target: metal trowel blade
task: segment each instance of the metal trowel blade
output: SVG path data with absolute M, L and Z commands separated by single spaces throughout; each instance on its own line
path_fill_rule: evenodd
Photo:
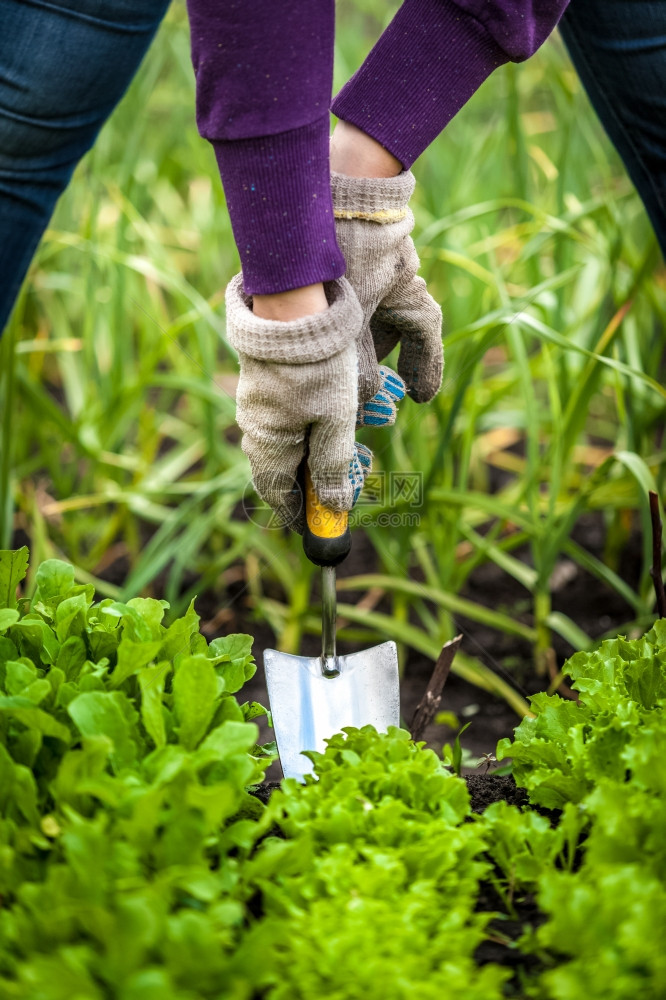
M 285 777 L 294 777 L 302 781 L 313 769 L 312 762 L 301 754 L 308 750 L 324 752 L 326 740 L 347 726 L 360 727 L 370 724 L 381 732 L 400 724 L 399 678 L 397 649 L 394 641 L 387 641 L 370 649 L 337 658 L 339 673 L 331 678 L 323 675 L 321 658 L 296 656 L 269 649 L 264 651 L 264 665 L 274 729 L 280 759 Z

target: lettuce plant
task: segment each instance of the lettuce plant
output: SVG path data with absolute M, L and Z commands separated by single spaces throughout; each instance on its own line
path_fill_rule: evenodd
M 666 850 L 663 833 L 666 826 L 666 802 L 658 786 L 663 785 L 662 747 L 649 740 L 641 741 L 642 766 L 655 775 L 652 788 L 632 779 L 622 784 L 603 778 L 583 803 L 591 823 L 580 868 L 572 873 L 545 866 L 539 876 L 537 896 L 540 908 L 549 918 L 536 934 L 535 947 L 548 955 L 548 968 L 541 976 L 538 995 L 558 1000 L 573 1000 L 581 995 L 596 1000 L 624 1000 L 632 995 L 658 1000 L 666 994 L 666 959 L 659 929 L 666 924 Z
M 284 838 L 266 838 L 244 868 L 245 894 L 260 898 L 263 915 L 242 943 L 237 958 L 242 967 L 256 969 L 256 987 L 275 1000 L 318 1000 L 323 996 L 344 1000 L 371 998 L 402 1000 L 415 995 L 434 1000 L 457 994 L 471 1000 L 497 1000 L 510 973 L 492 964 L 479 969 L 473 955 L 484 936 L 490 914 L 475 912 L 479 881 L 490 870 L 480 829 L 470 819 L 469 797 L 464 782 L 451 774 L 437 754 L 412 741 L 406 731 L 393 728 L 385 735 L 366 727 L 333 737 L 324 755 L 312 754 L 317 778 L 308 777 L 305 786 L 288 779 L 272 797 L 267 812 Z
M 244 909 L 233 896 L 243 856 L 260 833 L 262 806 L 247 790 L 260 781 L 272 754 L 257 746 L 258 729 L 251 719 L 264 710 L 256 704 L 239 704 L 234 695 L 255 669 L 249 636 L 235 635 L 205 643 L 192 605 L 184 616 L 164 626 L 165 602 L 138 598 L 123 604 L 107 600 L 95 604 L 91 587 L 75 585 L 72 567 L 50 559 L 36 570 L 37 590 L 31 602 L 15 600 L 16 587 L 26 571 L 27 551 L 0 554 L 0 744 L 0 998 L 64 999 L 69 997 L 167 998 L 216 995 Z
M 597 651 L 575 654 L 566 667 L 581 698 L 578 704 L 542 694 L 531 700 L 537 716 L 517 727 L 514 741 L 501 741 L 497 756 L 512 756 L 516 780 L 527 788 L 532 802 L 565 810 L 556 829 L 542 829 L 531 845 L 545 847 L 539 864 L 533 849 L 526 869 L 521 836 L 528 828 L 514 815 L 512 836 L 499 838 L 504 850 L 490 849 L 506 875 L 513 870 L 526 879 L 547 919 L 534 935 L 526 935 L 520 945 L 539 954 L 546 967 L 531 984 L 527 995 L 542 1000 L 623 1000 L 630 996 L 659 1000 L 666 994 L 666 960 L 658 929 L 666 923 L 666 851 L 663 834 L 666 824 L 666 718 L 666 620 L 659 620 L 643 638 L 629 641 L 620 638 L 602 643 Z M 496 806 L 484 813 L 484 825 L 498 831 Z M 580 835 L 579 866 L 574 868 L 576 842 Z M 552 852 L 568 841 L 564 855 Z
M 642 732 L 663 732 L 663 711 L 666 700 L 666 620 L 659 620 L 644 637 L 634 640 L 620 638 L 604 641 L 595 652 L 579 652 L 569 660 L 565 669 L 579 695 L 579 703 L 540 693 L 530 700 L 536 717 L 525 718 L 517 728 L 513 740 L 500 740 L 497 750 L 498 759 L 510 756 L 513 760 L 513 772 L 517 782 L 528 789 L 532 802 L 550 808 L 562 808 L 566 802 L 581 802 L 602 777 L 623 783 L 629 763 L 636 758 L 631 749 Z

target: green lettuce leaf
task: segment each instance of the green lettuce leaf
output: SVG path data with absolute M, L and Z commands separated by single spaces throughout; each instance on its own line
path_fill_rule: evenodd
M 16 589 L 25 576 L 27 571 L 29 556 L 28 548 L 24 546 L 20 549 L 15 551 L 7 550 L 0 550 L 0 608 L 6 608 L 15 609 L 17 604 L 16 599 Z

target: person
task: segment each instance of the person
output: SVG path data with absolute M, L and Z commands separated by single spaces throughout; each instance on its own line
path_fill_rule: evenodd
M 354 443 L 355 423 L 389 423 L 405 390 L 417 403 L 427 402 L 439 390 L 442 374 L 441 312 L 420 279 L 408 203 L 414 184 L 411 165 L 498 65 L 531 57 L 558 24 L 586 89 L 644 202 L 662 247 L 666 250 L 666 5 L 643 0 L 405 0 L 361 67 L 331 103 L 335 0 L 188 0 L 199 131 L 214 147 L 242 269 L 227 289 L 227 332 L 241 359 L 237 414 L 256 487 L 285 523 L 299 529 L 302 523 L 295 475 L 306 451 L 319 500 L 340 511 L 352 508 L 371 462 L 368 451 Z M 60 193 L 133 76 L 167 7 L 167 0 L 0 0 L 0 330 Z M 378 364 L 399 343 L 398 374 Z M 329 146 L 329 109 L 339 118 Z

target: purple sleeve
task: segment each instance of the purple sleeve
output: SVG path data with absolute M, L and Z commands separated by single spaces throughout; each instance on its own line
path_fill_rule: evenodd
M 522 61 L 532 55 L 554 29 L 568 4 L 568 0 L 406 0 L 361 67 L 335 98 L 331 109 L 336 116 L 352 123 L 382 143 L 407 169 L 449 122 L 496 67 L 509 61 Z
M 455 0 L 455 4 L 461 15 L 476 19 L 505 53 L 508 61 L 519 62 L 527 59 L 536 52 L 556 26 L 568 5 L 569 0 Z
M 271 293 L 338 278 L 345 272 L 345 261 L 336 243 L 329 170 L 329 142 L 334 36 L 334 0 L 188 0 L 192 55 L 196 78 L 197 122 L 201 134 L 210 140 L 216 154 L 243 273 L 245 291 L 249 294 Z
M 271 135 L 310 124 L 328 114 L 332 85 L 334 33 L 334 0 L 188 0 L 192 54 L 197 86 L 197 124 L 202 135 L 211 140 L 232 140 Z

